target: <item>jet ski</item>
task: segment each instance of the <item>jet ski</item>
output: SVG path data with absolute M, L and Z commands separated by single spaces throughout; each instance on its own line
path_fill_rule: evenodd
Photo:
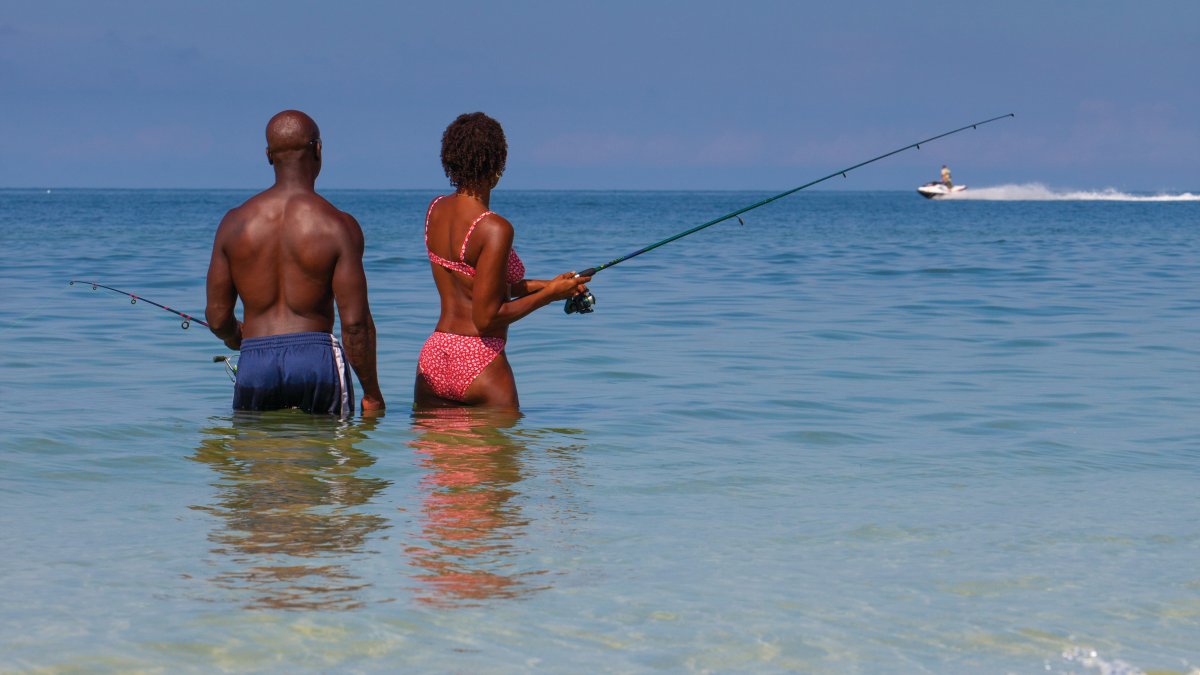
M 941 182 L 934 181 L 925 184 L 917 188 L 918 193 L 924 197 L 930 199 L 941 198 L 953 194 L 961 193 L 966 190 L 967 186 L 963 185 L 954 185 L 950 187 Z

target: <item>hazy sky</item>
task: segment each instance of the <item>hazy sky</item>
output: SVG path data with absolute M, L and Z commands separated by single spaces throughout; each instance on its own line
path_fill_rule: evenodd
M 439 188 L 445 185 L 438 158 L 441 131 L 458 113 L 482 109 L 503 122 L 511 146 L 504 188 L 784 189 L 941 131 L 1011 111 L 1018 115 L 861 169 L 828 188 L 911 189 L 948 163 L 958 181 L 974 185 L 1039 182 L 1055 187 L 1196 191 L 1200 179 L 1200 2 L 961 2 L 696 0 L 691 2 L 315 2 L 268 0 L 180 2 L 0 1 L 0 187 L 264 187 L 272 177 L 263 155 L 265 122 L 277 110 L 299 107 L 321 125 L 326 161 L 319 186 L 330 188 Z

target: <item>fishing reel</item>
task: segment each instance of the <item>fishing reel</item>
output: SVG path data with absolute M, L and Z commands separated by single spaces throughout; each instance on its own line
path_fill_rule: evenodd
M 227 374 L 232 382 L 236 383 L 236 378 L 238 366 L 233 359 L 236 358 L 225 355 L 214 355 L 212 358 L 212 362 L 217 363 L 223 363 Z
M 565 303 L 564 310 L 566 314 L 586 314 L 594 311 L 595 299 L 591 292 L 586 292 L 569 298 Z M 574 274 L 574 278 L 585 277 L 592 277 L 599 269 L 597 268 L 590 268 Z
M 575 314 L 573 313 L 584 314 L 594 312 L 595 298 L 592 293 L 588 292 L 568 298 L 565 303 L 564 308 L 565 314 Z

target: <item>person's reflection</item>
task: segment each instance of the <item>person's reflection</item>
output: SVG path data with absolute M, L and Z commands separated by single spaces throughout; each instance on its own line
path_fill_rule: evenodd
M 490 599 L 516 597 L 539 589 L 533 579 L 544 571 L 521 568 L 522 551 L 518 543 L 527 526 L 514 485 L 523 479 L 521 456 L 526 447 L 510 430 L 518 416 L 465 408 L 445 408 L 414 412 L 414 439 L 411 443 L 426 474 L 421 481 L 422 499 L 418 543 L 407 548 L 422 586 L 415 591 L 418 601 L 440 605 L 467 605 Z
M 350 609 L 361 605 L 360 595 L 366 584 L 350 573 L 348 563 L 369 553 L 364 547 L 370 535 L 389 526 L 382 516 L 364 512 L 362 508 L 390 482 L 361 472 L 376 462 L 373 456 L 357 447 L 378 422 L 371 418 L 350 422 L 287 411 L 268 413 L 235 415 L 228 425 L 208 428 L 192 459 L 209 465 L 220 477 L 213 485 L 218 490 L 214 504 L 194 507 L 222 518 L 222 527 L 210 534 L 215 553 L 226 557 L 233 567 L 213 579 L 221 587 L 252 595 L 247 608 L 294 609 Z

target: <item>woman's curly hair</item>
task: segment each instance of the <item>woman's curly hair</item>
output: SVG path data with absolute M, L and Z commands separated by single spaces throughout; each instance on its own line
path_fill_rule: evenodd
M 488 189 L 493 186 L 493 182 L 505 169 L 507 153 L 507 143 L 502 127 L 496 120 L 481 112 L 461 114 L 445 130 L 442 140 L 441 160 L 446 175 L 456 189 Z

